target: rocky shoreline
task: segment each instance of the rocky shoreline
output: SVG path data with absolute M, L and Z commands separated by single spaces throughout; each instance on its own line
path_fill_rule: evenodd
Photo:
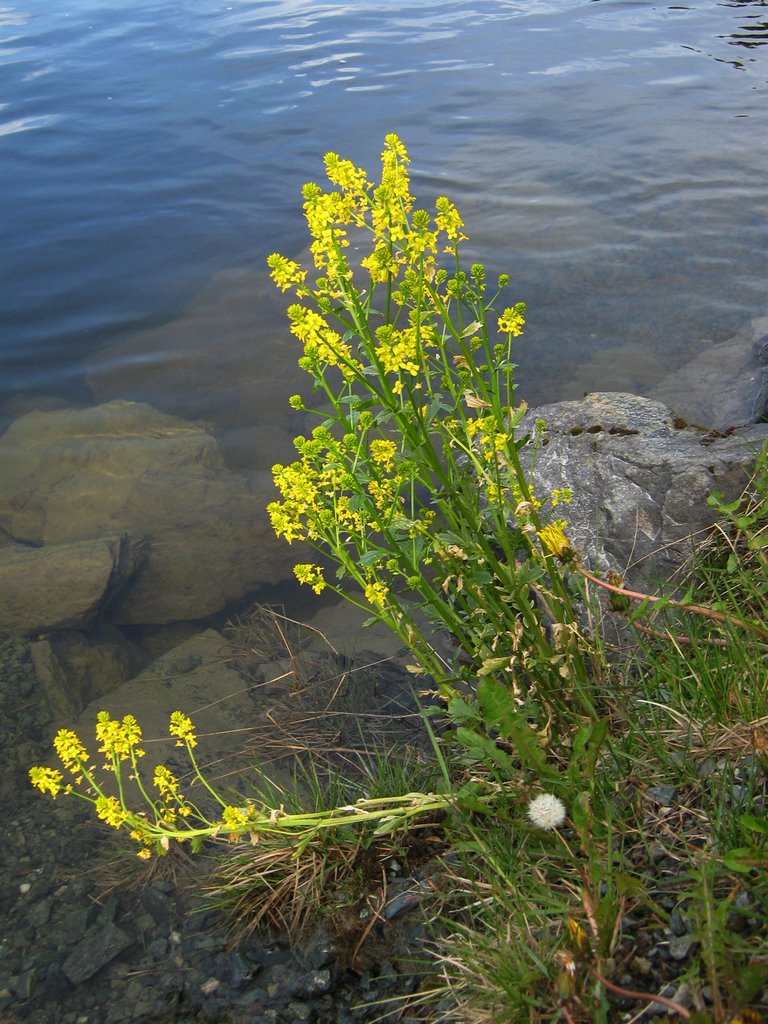
M 262 929 L 232 947 L 227 915 L 206 907 L 201 895 L 202 882 L 229 848 L 214 848 L 194 859 L 182 854 L 145 864 L 117 837 L 94 819 L 88 808 L 73 801 L 43 799 L 31 791 L 25 777 L 27 765 L 49 758 L 53 715 L 37 681 L 30 643 L 16 639 L 0 641 L 0 715 L 12 735 L 2 747 L 3 776 L 0 914 L 0 1019 L 5 1024 L 177 1024 L 185 1022 L 304 1024 L 346 1024 L 377 1020 L 403 1020 L 399 1001 L 419 984 L 419 944 L 427 932 L 419 897 L 429 889 L 427 863 L 411 871 L 393 857 L 379 865 L 384 874 L 348 909 L 344 932 L 332 921 L 317 922 L 298 945 Z M 331 674 L 329 659 L 304 647 L 300 657 L 304 669 L 324 672 L 325 685 L 313 684 L 313 698 L 319 705 L 334 689 L 340 710 L 324 719 L 330 737 L 352 751 L 353 736 L 341 737 L 353 706 L 357 722 L 374 713 L 371 732 L 382 741 L 418 742 L 420 727 L 408 717 L 412 712 L 407 675 L 395 667 L 382 668 L 387 652 L 365 651 L 362 663 L 376 661 L 378 681 L 366 670 L 346 704 L 341 690 L 354 667 L 347 655 Z M 296 693 L 297 701 L 283 700 L 277 687 L 263 684 L 273 675 L 284 675 L 280 661 L 265 663 L 242 648 L 243 636 L 219 637 L 215 657 L 237 662 L 209 695 L 209 704 L 230 687 L 237 672 L 242 690 L 257 685 L 250 720 L 260 722 L 268 708 L 284 745 L 290 734 L 299 744 L 296 709 L 312 703 Z M 205 678 L 205 666 L 189 659 L 190 643 L 154 664 L 155 678 L 173 667 L 178 684 L 189 697 Z M 240 740 L 237 752 L 244 764 L 271 748 L 262 728 L 249 744 Z M 231 743 L 200 737 L 209 762 L 233 757 Z M 349 943 L 366 932 L 366 940 L 350 961 Z M 78 720 L 84 738 L 87 713 Z M 213 630 L 202 635 L 210 646 Z M 143 718 L 154 729 L 152 714 Z
M 32 411 L 16 420 L 0 439 L 0 710 L 4 742 L 0 746 L 0 925 L 0 1024 L 254 1024 L 333 1024 L 410 1019 L 396 1000 L 417 988 L 425 964 L 415 966 L 428 933 L 422 902 L 434 879 L 430 862 L 378 864 L 382 884 L 356 906 L 357 932 L 369 936 L 353 959 L 327 921 L 295 946 L 260 932 L 233 950 L 222 913 L 198 906 L 200 876 L 210 862 L 161 862 L 142 873 L 122 846 L 75 801 L 45 801 L 29 788 L 27 767 L 49 758 L 52 734 L 64 723 L 90 735 L 97 709 L 138 715 L 148 736 L 161 737 L 171 709 L 197 714 L 209 761 L 231 778 L 256 761 L 290 773 L 285 755 L 302 742 L 320 753 L 344 750 L 355 760 L 362 731 L 381 744 L 419 745 L 421 733 L 401 652 L 384 629 L 364 630 L 354 609 L 322 605 L 305 634 L 285 619 L 278 643 L 256 616 L 223 628 L 227 610 L 266 583 L 285 580 L 292 552 L 276 545 L 265 520 L 266 475 L 230 470 L 210 429 L 135 403 L 117 401 L 83 410 Z M 747 480 L 755 451 L 768 435 L 768 317 L 754 322 L 723 351 L 708 353 L 681 381 L 708 381 L 712 362 L 727 358 L 740 376 L 725 393 L 719 422 L 691 427 L 658 401 L 629 395 L 596 395 L 531 411 L 527 420 L 547 419 L 535 474 L 540 489 L 570 485 L 576 495 L 569 513 L 572 540 L 600 570 L 616 569 L 636 583 L 670 577 L 689 552 L 691 536 L 712 522 L 705 495 L 717 487 L 734 497 Z M 687 406 L 695 424 L 716 395 L 697 403 L 692 382 Z M 311 738 L 295 731 L 309 719 L 316 731 Z

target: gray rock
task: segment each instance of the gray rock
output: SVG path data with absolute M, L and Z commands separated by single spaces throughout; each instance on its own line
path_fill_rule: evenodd
M 119 624 L 161 623 L 206 617 L 263 584 L 284 579 L 292 562 L 290 548 L 275 541 L 264 509 L 273 492 L 270 473 L 239 475 L 228 470 L 214 436 L 203 426 L 165 415 L 146 405 L 117 401 L 87 409 L 29 413 L 14 421 L 0 440 L 0 529 L 15 546 L 3 559 L 24 558 L 47 586 L 21 587 L 22 568 L 16 568 L 11 589 L 1 587 L 0 619 L 15 614 L 7 629 L 35 621 L 29 628 L 77 628 L 109 603 L 110 620 Z M 100 561 L 93 550 L 74 577 L 89 588 L 77 606 L 60 613 L 58 604 L 72 585 L 69 568 L 75 569 L 69 544 L 123 536 L 135 575 L 125 593 L 115 594 L 113 569 L 99 540 Z M 31 591 L 47 612 L 23 605 Z M 57 569 L 45 567 L 58 551 Z
M 646 791 L 646 796 L 655 803 L 664 806 L 670 806 L 677 802 L 677 789 L 674 785 L 664 784 L 650 787 Z
M 621 393 L 595 393 L 579 401 L 559 403 L 527 411 L 520 428 L 534 432 L 536 420 L 547 421 L 535 461 L 534 491 L 542 499 L 554 488 L 572 487 L 572 504 L 557 507 L 569 524 L 569 539 L 589 565 L 601 571 L 616 570 L 631 584 L 641 585 L 657 579 L 669 580 L 692 551 L 692 536 L 702 537 L 716 517 L 706 498 L 718 488 L 730 499 L 741 493 L 754 466 L 755 453 L 768 437 L 768 423 L 743 428 L 723 437 L 680 425 L 667 407 L 655 401 Z
M 688 955 L 695 940 L 691 934 L 685 934 L 681 935 L 674 935 L 669 939 L 668 950 L 670 956 L 673 960 L 680 961 L 684 960 Z
M 79 984 L 94 975 L 133 943 L 131 938 L 115 924 L 108 923 L 91 929 L 63 963 L 62 970 L 72 984 Z
M 331 987 L 332 975 L 328 968 L 310 971 L 296 979 L 290 987 L 292 995 L 304 999 L 312 998 L 329 991 Z
M 0 633 L 31 634 L 54 629 L 76 629 L 84 627 L 93 621 L 104 605 L 116 599 L 131 578 L 141 560 L 139 549 L 131 548 L 124 536 L 99 536 L 36 547 L 16 544 L 0 548 Z

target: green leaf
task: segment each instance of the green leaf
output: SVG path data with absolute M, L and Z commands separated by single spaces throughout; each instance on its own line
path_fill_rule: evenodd
M 476 761 L 488 764 L 494 764 L 510 775 L 514 774 L 515 766 L 510 756 L 500 749 L 494 741 L 478 732 L 464 727 L 459 727 L 456 731 L 457 740 L 465 747 Z
M 360 565 L 364 567 L 369 567 L 378 563 L 383 559 L 390 557 L 390 552 L 380 548 L 376 548 L 365 552 L 358 559 Z
M 449 718 L 457 724 L 470 722 L 479 724 L 481 719 L 476 705 L 471 705 L 461 698 L 454 698 L 448 701 L 446 712 Z
M 483 661 L 477 673 L 479 677 L 484 677 L 509 667 L 511 658 L 508 656 L 501 657 L 489 658 Z
M 490 729 L 498 728 L 501 737 L 513 746 L 523 766 L 533 771 L 542 779 L 557 778 L 557 773 L 548 765 L 545 752 L 539 743 L 538 737 L 529 723 L 521 714 L 514 701 L 511 691 L 504 684 L 490 676 L 486 676 L 479 682 L 477 693 L 486 726 Z
M 572 754 L 569 766 L 569 776 L 574 784 L 587 784 L 592 788 L 594 780 L 597 761 L 608 731 L 608 720 L 604 718 L 583 727 L 576 733 L 573 742 Z
M 580 792 L 573 802 L 571 809 L 571 816 L 575 827 L 580 836 L 584 837 L 589 834 L 592 821 L 592 811 L 589 796 L 586 792 Z
M 729 851 L 723 856 L 722 864 L 729 870 L 739 873 L 746 874 L 758 867 L 764 866 L 768 861 L 764 858 L 756 857 L 756 851 L 751 848 L 740 848 Z
M 760 818 L 750 815 L 744 815 L 740 817 L 740 822 L 744 827 L 760 834 L 768 836 L 768 818 Z

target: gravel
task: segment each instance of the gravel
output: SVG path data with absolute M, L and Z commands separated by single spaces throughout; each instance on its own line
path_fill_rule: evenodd
M 0 813 L 3 823 L 0 850 L 0 1024 L 343 1024 L 401 1019 L 401 1005 L 379 1001 L 407 995 L 420 983 L 409 962 L 425 932 L 418 894 L 427 888 L 423 876 L 393 875 L 387 919 L 377 922 L 354 966 L 324 925 L 295 948 L 272 936 L 257 933 L 235 949 L 230 946 L 227 919 L 216 910 L 202 909 L 196 882 L 191 883 L 188 866 L 159 861 L 143 864 L 78 801 L 44 798 L 31 789 L 26 775 L 29 765 L 49 759 L 53 719 L 44 694 L 39 690 L 25 641 L 0 639 Z M 196 860 L 191 873 L 199 879 L 206 860 Z

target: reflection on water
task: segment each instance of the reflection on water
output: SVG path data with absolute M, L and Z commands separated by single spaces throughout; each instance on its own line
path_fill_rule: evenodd
M 766 200 L 763 185 L 768 67 L 763 41 L 762 5 L 708 3 L 692 8 L 618 2 L 490 2 L 478 8 L 457 0 L 326 3 L 193 0 L 190 4 L 50 0 L 44 7 L 22 0 L 0 17 L 0 176 L 7 241 L 0 290 L 4 319 L 0 408 L 11 416 L 24 396 L 57 395 L 88 404 L 101 391 L 93 359 L 109 377 L 110 396 L 145 399 L 163 390 L 167 408 L 184 389 L 184 353 L 209 365 L 206 389 L 193 389 L 202 416 L 232 420 L 228 380 L 242 358 L 244 376 L 285 331 L 281 315 L 262 284 L 264 258 L 275 248 L 295 256 L 306 244 L 299 208 L 301 183 L 320 172 L 323 152 L 332 148 L 374 167 L 385 132 L 397 130 L 411 151 L 416 192 L 427 204 L 444 191 L 459 203 L 471 236 L 471 256 L 513 274 L 514 296 L 529 303 L 530 327 L 518 354 L 525 389 L 532 401 L 571 396 L 595 372 L 606 385 L 648 388 L 662 368 L 682 363 L 703 345 L 734 333 L 765 306 Z M 263 402 L 242 405 L 239 428 L 253 427 L 278 404 L 269 372 Z M 235 268 L 255 281 L 250 306 L 241 288 L 226 294 L 227 273 Z M 218 323 L 205 325 L 198 298 L 214 289 Z M 733 72 L 735 44 L 742 74 Z M 628 345 L 624 366 L 615 354 Z
M 751 7 L 762 8 L 762 12 L 747 14 L 747 20 L 738 29 L 730 34 L 727 40 L 735 45 L 750 49 L 768 43 L 768 17 L 764 14 L 766 5 L 764 0 L 729 0 L 724 6 L 744 9 Z

